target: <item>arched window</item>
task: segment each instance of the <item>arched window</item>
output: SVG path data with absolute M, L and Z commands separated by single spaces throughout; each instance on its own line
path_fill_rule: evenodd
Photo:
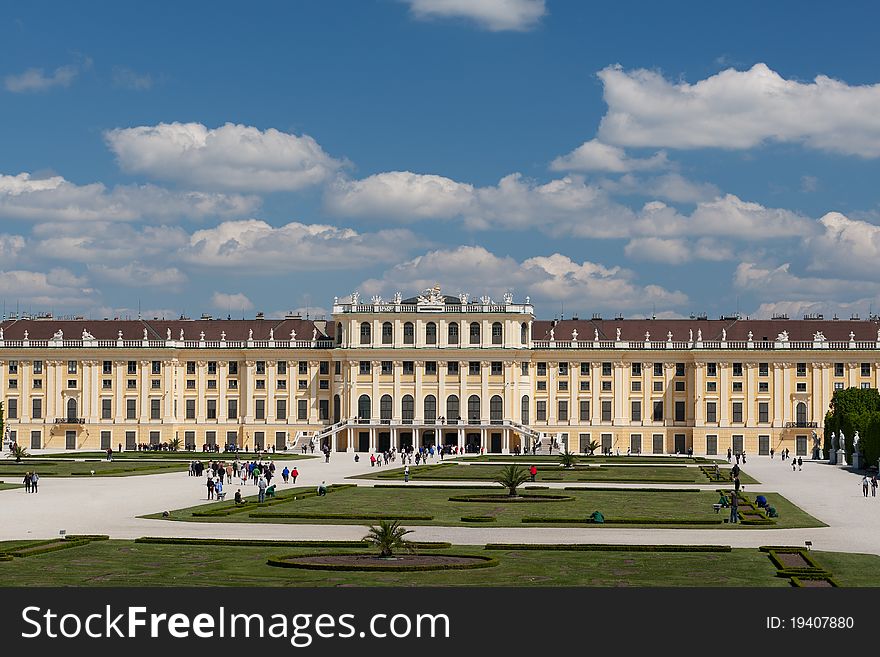
M 337 322 L 336 327 L 336 345 L 341 345 L 342 343 L 343 335 L 342 324 Z
M 410 395 L 405 395 L 402 399 L 402 420 L 404 424 L 412 424 L 414 417 L 414 398 Z
M 807 421 L 807 405 L 803 402 L 798 402 L 796 406 L 796 421 L 799 426 L 804 426 Z
M 490 422 L 493 424 L 502 424 L 503 420 L 503 401 L 501 396 L 495 395 L 490 400 Z
M 382 326 L 382 332 L 381 336 L 382 344 L 393 344 L 393 326 L 391 322 L 384 322 Z
M 385 394 L 380 399 L 380 421 L 384 424 L 389 424 L 392 418 L 392 396 Z
M 371 343 L 371 327 L 369 322 L 362 322 L 360 326 L 360 344 L 367 345 Z
M 436 421 L 437 407 L 437 402 L 436 397 L 432 395 L 427 395 L 424 400 L 424 419 L 425 423 L 433 423 Z
M 405 322 L 403 329 L 403 340 L 404 344 L 414 344 L 414 326 L 412 322 Z
M 446 406 L 446 418 L 448 423 L 456 423 L 460 418 L 460 405 L 458 396 L 454 395 L 450 395 L 447 399 Z
M 67 418 L 70 420 L 74 420 L 78 417 L 77 410 L 77 400 L 74 398 L 69 398 L 67 404 Z
M 480 424 L 480 398 L 476 395 L 472 395 L 468 398 L 467 407 L 467 418 L 469 424 Z
M 521 325 L 521 345 L 528 345 L 528 325 L 524 321 Z
M 529 414 L 530 406 L 529 397 L 526 395 L 522 397 L 521 404 L 521 423 L 526 426 L 529 425 L 530 417 L 530 412 Z
M 493 322 L 491 329 L 492 345 L 499 345 L 503 344 L 503 330 L 501 322 Z
M 333 416 L 333 422 L 338 423 L 341 418 L 341 399 L 339 395 L 334 395 Z
M 459 326 L 457 322 L 451 322 L 448 326 L 448 344 L 459 344 Z
M 480 324 L 477 322 L 471 322 L 469 328 L 470 344 L 480 344 Z
M 369 395 L 361 395 L 358 400 L 358 419 L 361 421 L 369 421 L 371 417 L 371 401 Z
M 437 327 L 434 322 L 430 322 L 426 324 L 425 335 L 425 340 L 426 344 L 433 345 L 437 344 Z

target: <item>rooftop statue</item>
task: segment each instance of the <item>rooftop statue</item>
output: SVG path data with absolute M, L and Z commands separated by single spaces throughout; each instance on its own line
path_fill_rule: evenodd
M 788 342 L 789 340 L 789 335 L 787 331 L 783 330 L 782 332 L 777 335 L 776 341 L 779 342 Z
M 827 340 L 822 331 L 818 331 L 814 334 L 813 338 L 814 342 L 824 342 Z
M 166 330 L 166 340 L 169 340 L 169 342 L 172 338 L 171 332 L 171 328 L 169 326 Z
M 62 340 L 63 338 L 63 331 L 60 329 L 53 334 L 53 339 L 56 340 Z
M 616 341 L 620 341 L 621 339 L 621 330 L 618 326 L 616 329 Z
M 84 329 L 83 328 L 82 336 L 82 340 L 94 340 L 95 338 L 88 330 Z

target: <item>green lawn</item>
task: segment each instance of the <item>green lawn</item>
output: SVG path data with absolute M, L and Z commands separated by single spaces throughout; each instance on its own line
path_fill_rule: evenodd
M 235 460 L 236 456 L 242 461 L 251 459 L 256 456 L 254 452 L 225 453 L 221 452 L 217 453 L 197 451 L 193 452 L 185 451 L 159 451 L 155 452 L 147 451 L 113 451 L 113 460 L 178 460 L 185 461 L 200 460 L 204 461 L 215 460 L 230 461 Z M 106 452 L 67 452 L 61 453 L 32 455 L 28 458 L 37 459 L 57 460 L 78 459 L 106 459 Z M 319 458 L 318 454 L 304 455 L 300 453 L 270 452 L 265 456 L 270 460 L 298 460 Z
M 720 496 L 715 491 L 648 492 L 635 489 L 605 490 L 566 490 L 530 491 L 570 496 L 573 500 L 534 503 L 452 502 L 449 497 L 504 492 L 501 488 L 442 489 L 412 486 L 383 488 L 363 487 L 340 488 L 323 497 L 301 497 L 314 491 L 312 487 L 288 489 L 278 494 L 281 502 L 268 506 L 246 505 L 240 512 L 224 515 L 198 516 L 192 513 L 236 508 L 232 501 L 217 502 L 171 511 L 170 520 L 213 522 L 252 522 L 324 524 L 372 524 L 372 519 L 333 517 L 340 515 L 377 514 L 407 516 L 431 516 L 431 519 L 404 519 L 405 525 L 475 526 L 472 522 L 461 521 L 463 516 L 493 516 L 495 521 L 479 525 L 486 527 L 559 526 L 587 526 L 585 520 L 593 511 L 600 510 L 608 521 L 618 518 L 647 519 L 645 523 L 590 525 L 596 527 L 651 527 L 651 520 L 668 522 L 672 519 L 720 521 L 728 515 L 715 513 L 712 506 Z M 780 516 L 770 528 L 815 527 L 825 526 L 777 493 L 766 493 L 769 503 L 776 508 Z M 716 521 L 716 524 L 680 525 L 695 528 L 755 529 Z M 574 520 L 570 522 L 523 523 L 525 517 L 548 517 Z M 306 515 L 311 517 L 282 517 L 288 514 Z M 161 518 L 161 514 L 152 514 L 149 518 Z M 750 500 L 758 494 L 749 491 Z M 255 512 L 262 517 L 250 517 Z M 663 524 L 670 528 L 678 525 Z
M 496 567 L 464 571 L 442 571 L 407 573 L 381 572 L 334 572 L 276 568 L 266 565 L 267 557 L 322 552 L 344 552 L 348 549 L 157 545 L 115 540 L 94 542 L 82 546 L 0 563 L 0 580 L 3 586 L 29 587 L 34 586 L 315 586 L 567 586 L 786 587 L 789 580 L 775 577 L 776 570 L 766 555 L 755 549 L 736 549 L 730 552 L 712 553 L 589 552 L 577 551 L 510 550 L 486 551 L 474 545 L 430 552 L 438 554 L 488 554 L 500 560 Z M 877 557 L 852 556 L 834 574 L 845 582 L 852 573 L 876 567 Z M 0 552 L 8 548 L 8 543 L 0 543 Z
M 11 459 L 0 460 L 0 479 L 7 481 L 23 478 L 26 472 L 35 471 L 42 477 L 63 476 L 91 476 L 91 471 L 95 470 L 95 476 L 121 476 L 153 474 L 175 472 L 184 472 L 188 470 L 188 463 L 177 461 L 166 462 L 134 461 L 126 462 L 93 460 L 85 461 L 40 459 L 27 458 L 18 463 Z
M 713 482 L 696 466 L 674 465 L 621 465 L 619 458 L 616 463 L 596 466 L 580 465 L 566 469 L 557 464 L 540 465 L 536 478 L 537 482 L 614 482 L 692 484 L 708 484 Z M 506 465 L 481 463 L 462 463 L 449 462 L 409 467 L 411 480 L 470 481 L 494 481 Z M 384 466 L 366 474 L 351 476 L 358 479 L 403 480 L 403 469 Z M 741 472 L 740 478 L 743 484 L 756 484 L 756 480 Z M 523 468 L 531 463 L 523 461 Z
M 23 487 L 23 484 L 16 484 L 0 481 L 0 491 L 10 489 Z
M 644 456 L 589 456 L 577 455 L 577 463 L 614 463 L 661 464 L 704 464 L 724 463 L 724 459 L 714 459 L 702 457 L 688 457 L 684 456 L 678 457 L 670 455 Z M 509 455 L 487 454 L 479 456 L 468 456 L 456 458 L 457 461 L 468 462 L 515 462 L 527 465 L 533 462 L 550 462 L 559 463 L 559 455 L 555 452 L 551 455 L 544 454 L 532 455 Z

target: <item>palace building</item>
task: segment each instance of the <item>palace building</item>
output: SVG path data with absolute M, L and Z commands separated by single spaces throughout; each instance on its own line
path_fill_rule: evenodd
M 104 449 L 179 441 L 181 448 L 232 445 L 251 450 L 259 448 L 295 449 L 312 440 L 335 451 L 366 451 L 445 444 L 494 453 L 508 453 L 540 439 L 582 453 L 593 440 L 604 450 L 635 453 L 726 454 L 727 449 L 759 455 L 787 447 L 795 454 L 809 456 L 835 389 L 880 386 L 880 324 L 875 320 L 773 319 L 593 319 L 537 320 L 530 302 L 442 295 L 438 286 L 414 298 L 361 301 L 357 293 L 333 303 L 332 320 L 285 319 L 221 320 L 100 320 L 10 319 L 0 323 L 0 383 L 8 438 L 31 448 Z

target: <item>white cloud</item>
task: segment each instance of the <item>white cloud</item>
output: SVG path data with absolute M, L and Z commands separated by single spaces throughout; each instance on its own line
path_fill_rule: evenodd
M 119 66 L 113 68 L 112 76 L 114 85 L 119 87 L 137 91 L 144 91 L 152 88 L 154 81 L 151 75 L 147 73 L 141 74 L 127 67 Z
M 546 13 L 545 0 L 401 0 L 409 4 L 411 13 L 418 19 L 453 18 L 462 18 L 474 21 L 482 27 L 491 31 L 524 31 L 533 28 Z
M 703 238 L 693 241 L 680 238 L 660 238 L 651 237 L 631 239 L 624 248 L 625 255 L 634 260 L 656 262 L 673 265 L 686 263 L 695 260 L 705 260 L 716 261 L 731 260 L 735 257 L 730 247 L 711 238 Z
M 96 277 L 115 284 L 132 287 L 160 287 L 177 290 L 182 283 L 187 282 L 187 278 L 177 267 L 152 267 L 136 261 L 122 266 L 116 267 L 100 264 L 89 265 L 88 270 Z
M 657 72 L 642 69 L 626 71 L 620 66 L 607 67 L 598 74 L 604 85 L 604 97 L 609 109 L 601 122 L 597 137 L 602 141 L 619 146 L 689 148 L 717 147 L 735 149 L 748 149 L 769 141 L 802 143 L 811 148 L 872 158 L 880 155 L 880 84 L 855 86 L 821 75 L 810 83 L 787 80 L 760 62 L 747 71 L 728 69 L 694 84 L 670 82 Z
M 744 262 L 739 264 L 734 275 L 734 286 L 742 290 L 752 291 L 761 299 L 799 298 L 812 299 L 838 299 L 856 296 L 861 297 L 872 293 L 877 286 L 869 283 L 836 278 L 803 277 L 791 272 L 790 262 L 776 267 L 750 262 Z
M 852 301 L 803 299 L 799 300 L 786 300 L 762 303 L 749 317 L 757 319 L 759 318 L 768 319 L 776 315 L 784 314 L 793 319 L 799 319 L 808 314 L 813 315 L 822 314 L 826 320 L 836 316 L 842 319 L 847 319 L 856 316 L 866 320 L 873 307 L 875 313 L 880 303 L 880 296 L 856 298 Z
M 573 151 L 566 155 L 558 157 L 551 162 L 550 169 L 558 171 L 601 171 L 613 173 L 622 173 L 641 170 L 649 170 L 665 168 L 669 164 L 665 152 L 659 152 L 649 158 L 640 159 L 628 157 L 623 149 L 594 139 L 586 142 Z
M 611 194 L 618 195 L 635 195 L 650 198 L 654 200 L 666 200 L 676 203 L 695 203 L 713 200 L 721 195 L 720 191 L 714 184 L 691 181 L 675 171 L 657 176 L 642 177 L 629 173 L 622 175 L 617 180 L 605 179 L 601 180 L 601 188 Z
M 371 264 L 397 260 L 402 253 L 418 245 L 416 237 L 407 230 L 384 230 L 373 233 L 359 233 L 351 229 L 325 225 L 292 222 L 276 228 L 263 221 L 253 219 L 225 222 L 209 229 L 198 230 L 191 235 L 188 246 L 180 251 L 180 257 L 189 262 L 200 265 L 230 268 L 230 272 L 244 273 L 250 271 L 306 271 L 356 268 Z
M 175 123 L 112 130 L 105 133 L 105 138 L 123 170 L 204 188 L 270 192 L 297 190 L 328 181 L 345 163 L 329 156 L 313 138 L 285 133 L 272 128 L 262 131 L 254 127 L 228 123 L 213 130 L 199 123 Z
M 65 269 L 56 268 L 46 272 L 39 272 L 22 270 L 0 271 L 0 295 L 9 302 L 19 301 L 28 307 L 40 308 L 61 307 L 75 307 L 92 306 L 95 302 L 96 291 L 88 286 L 86 280 Z
M 69 87 L 78 75 L 80 71 L 79 67 L 74 65 L 67 65 L 56 68 L 52 73 L 47 75 L 43 68 L 30 68 L 17 75 L 9 75 L 5 77 L 4 84 L 7 91 L 14 93 L 39 92 L 48 90 L 54 87 Z
M 255 305 L 242 293 L 225 293 L 215 291 L 212 296 L 211 303 L 213 307 L 223 310 L 240 312 L 241 311 L 252 309 Z
M 376 174 L 360 180 L 339 179 L 326 190 L 325 199 L 327 209 L 333 213 L 342 216 L 360 216 L 387 217 L 403 222 L 425 219 L 450 218 L 465 212 L 473 199 L 474 189 L 472 185 L 457 182 L 441 176 L 416 174 L 408 171 L 392 171 Z
M 101 263 L 149 259 L 153 262 L 166 259 L 179 249 L 187 245 L 189 240 L 189 233 L 178 227 L 145 225 L 137 228 L 129 224 L 110 224 L 102 222 L 84 223 L 47 223 L 34 226 L 32 245 L 34 254 L 55 260 L 67 260 L 84 263 Z
M 7 263 L 15 259 L 24 248 L 26 243 L 24 237 L 19 235 L 0 234 L 0 260 Z
M 818 187 L 818 181 L 817 177 L 809 175 L 805 175 L 801 177 L 801 184 L 800 188 L 802 192 L 807 193 L 811 193 L 817 191 Z
M 145 218 L 202 218 L 207 216 L 238 217 L 252 212 L 260 206 L 258 197 L 215 193 L 171 191 L 154 185 L 121 185 L 109 189 L 101 183 L 77 185 L 59 176 L 34 178 L 28 172 L 13 176 L 0 174 L 0 217 L 42 221 L 133 221 Z
M 841 213 L 829 212 L 818 220 L 824 232 L 807 240 L 807 244 L 811 257 L 809 269 L 815 271 L 832 272 L 837 275 L 850 275 L 876 281 L 880 276 L 877 263 L 880 258 L 880 226 L 864 221 L 851 219 Z
M 583 308 L 601 308 L 620 309 L 645 308 L 654 303 L 664 307 L 679 306 L 687 302 L 687 295 L 678 291 L 670 291 L 655 285 L 640 286 L 634 280 L 634 272 L 617 267 L 608 268 L 588 261 L 580 263 L 560 254 L 534 257 L 519 262 L 508 256 L 498 256 L 479 246 L 461 246 L 454 249 L 432 251 L 389 269 L 379 278 L 365 281 L 360 288 L 367 294 L 383 293 L 389 296 L 398 290 L 423 290 L 439 281 L 447 293 L 470 292 L 477 296 L 487 293 L 497 299 L 507 290 L 515 290 L 518 300 L 528 295 L 536 302 L 559 302 L 574 303 Z

